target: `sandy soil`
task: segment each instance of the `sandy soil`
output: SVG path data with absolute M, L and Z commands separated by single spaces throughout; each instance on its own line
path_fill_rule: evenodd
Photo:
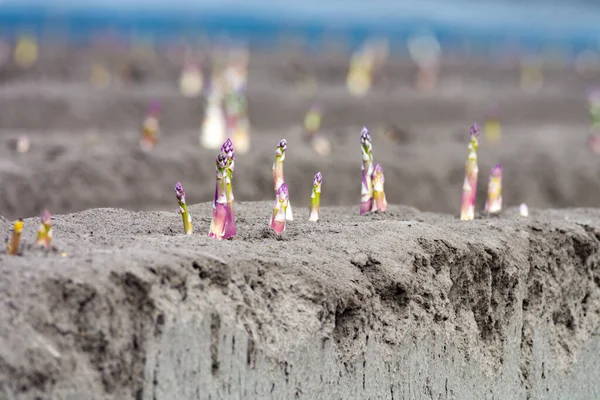
M 271 203 L 242 202 L 237 206 L 239 238 L 219 243 L 206 237 L 211 216 L 209 203 L 191 206 L 196 231 L 192 236 L 181 235 L 182 223 L 177 211 L 138 212 L 107 208 L 54 216 L 56 250 L 48 253 L 30 247 L 38 222 L 32 218 L 25 221 L 24 240 L 28 245 L 23 257 L 0 255 L 0 391 L 9 399 L 87 398 L 92 399 L 275 398 L 397 398 L 596 398 L 600 393 L 598 368 L 585 363 L 589 343 L 600 343 L 600 212 L 590 209 L 532 211 L 531 218 L 521 218 L 513 208 L 498 217 L 462 222 L 450 215 L 423 213 L 406 206 L 391 206 L 388 213 L 357 217 L 358 207 L 324 208 L 319 223 L 306 222 L 308 211 L 296 201 L 295 219 L 280 238 L 266 228 Z M 9 231 L 9 220 L 0 218 L 0 232 Z
M 522 93 L 518 85 L 518 70 L 495 68 L 471 62 L 443 66 L 439 89 L 423 94 L 410 87 L 415 68 L 407 61 L 391 61 L 382 71 L 371 94 L 361 100 L 349 97 L 343 85 L 347 66 L 340 57 L 313 57 L 290 54 L 257 54 L 251 58 L 249 77 L 249 102 L 252 131 L 251 153 L 238 156 L 235 189 L 239 200 L 271 200 L 270 172 L 275 144 L 284 136 L 289 142 L 285 173 L 291 192 L 292 203 L 299 203 L 309 192 L 312 177 L 319 169 L 324 175 L 323 203 L 327 205 L 353 205 L 359 202 L 360 156 L 358 137 L 363 124 L 373 130 L 375 159 L 386 169 L 386 191 L 391 202 L 410 205 L 423 210 L 456 213 L 459 205 L 469 126 L 474 120 L 483 123 L 488 104 L 499 103 L 504 131 L 503 142 L 496 146 L 481 139 L 479 202 L 482 207 L 490 168 L 498 162 L 505 164 L 504 197 L 507 205 L 527 204 L 538 207 L 597 206 L 600 195 L 600 159 L 587 150 L 584 143 L 589 132 L 585 90 L 598 76 L 579 77 L 571 70 L 547 70 L 544 88 L 537 94 Z M 43 62 L 24 72 L 7 63 L 0 70 L 0 213 L 12 218 L 37 215 L 44 207 L 56 212 L 71 212 L 94 207 L 121 207 L 140 210 L 171 208 L 174 201 L 173 185 L 181 179 L 192 203 L 212 199 L 215 153 L 199 148 L 198 136 L 203 115 L 203 100 L 182 98 L 176 87 L 181 58 L 163 55 L 154 61 L 135 59 L 117 63 L 115 55 L 54 48 L 43 53 Z M 323 133 L 333 142 L 333 152 L 327 159 L 314 154 L 301 139 L 301 124 L 305 111 L 316 98 L 325 106 Z M 145 155 L 138 150 L 139 127 L 149 99 L 159 98 L 164 102 L 163 137 L 154 153 Z M 111 62 L 132 77 L 128 85 L 101 90 L 92 88 L 88 82 L 91 63 L 100 60 Z M 311 95 L 296 90 L 297 82 L 307 75 L 315 75 L 319 90 Z M 13 151 L 15 139 L 21 134 L 30 135 L 32 150 L 23 156 Z M 393 124 L 402 132 L 395 140 L 377 133 L 379 126 Z

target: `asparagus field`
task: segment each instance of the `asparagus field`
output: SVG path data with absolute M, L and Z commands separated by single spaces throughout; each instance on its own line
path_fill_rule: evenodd
M 286 178 L 292 204 L 303 204 L 311 188 L 311 179 L 318 170 L 324 175 L 322 205 L 353 205 L 360 202 L 361 158 L 359 136 L 362 126 L 368 126 L 373 137 L 375 159 L 385 168 L 387 201 L 433 212 L 459 213 L 469 126 L 477 121 L 481 128 L 477 210 L 484 207 L 487 177 L 493 165 L 502 164 L 504 173 L 504 204 L 514 207 L 522 203 L 537 207 L 597 206 L 600 195 L 600 158 L 585 145 L 590 131 L 587 91 L 596 76 L 580 76 L 572 69 L 542 68 L 543 86 L 536 92 L 526 92 L 520 87 L 521 73 L 517 67 L 500 68 L 476 64 L 442 65 L 436 88 L 424 93 L 412 87 L 417 69 L 409 63 L 391 59 L 374 74 L 373 89 L 362 98 L 352 97 L 346 89 L 347 57 L 252 54 L 249 61 L 247 97 L 250 126 L 250 150 L 237 154 L 236 199 L 240 201 L 273 200 L 271 174 L 274 146 L 283 138 L 287 139 Z M 0 68 L 0 78 L 5 82 L 0 89 L 0 214 L 12 219 L 38 215 L 45 208 L 57 213 L 71 212 L 94 207 L 120 207 L 137 210 L 167 210 L 173 203 L 173 184 L 181 180 L 190 203 L 212 200 L 215 151 L 202 148 L 199 138 L 207 100 L 182 96 L 177 86 L 183 59 L 157 55 L 153 62 L 124 56 L 115 65 L 110 87 L 99 88 L 88 81 L 101 55 L 84 51 L 50 50 L 40 56 L 40 63 L 24 71 L 9 63 Z M 307 142 L 303 130 L 304 116 L 317 100 L 322 108 L 320 135 L 331 143 L 330 155 L 318 155 Z M 155 148 L 150 152 L 140 150 L 141 125 L 149 102 L 161 101 L 160 134 Z M 502 128 L 501 138 L 492 140 L 485 130 L 493 108 Z M 20 137 L 28 137 L 31 148 L 25 154 L 15 151 Z
M 10 62 L 0 65 L 0 232 L 7 235 L 0 263 L 0 399 L 141 399 L 145 400 L 212 399 L 591 399 L 600 397 L 600 212 L 596 208 L 600 197 L 600 150 L 594 150 L 587 93 L 597 75 L 576 73 L 571 66 L 537 69 L 444 62 L 437 77 L 406 62 L 390 60 L 374 69 L 372 87 L 364 94 L 363 70 L 349 72 L 348 56 L 252 53 L 245 78 L 227 77 L 237 88 L 231 97 L 207 71 L 208 61 L 180 53 L 120 53 L 45 47 L 38 63 L 23 70 Z M 205 135 L 206 125 L 226 129 L 233 134 Z
M 49 250 L 33 246 L 39 219 L 24 219 L 21 256 L 0 255 L 0 398 L 15 399 L 284 399 L 297 397 L 311 399 L 420 399 L 424 398 L 497 399 L 591 399 L 600 397 L 600 240 L 600 212 L 591 209 L 533 210 L 525 219 L 513 207 L 494 217 L 459 222 L 455 216 L 420 212 L 410 207 L 389 205 L 387 211 L 359 216 L 359 205 L 342 208 L 321 207 L 319 222 L 308 221 L 308 208 L 296 203 L 293 221 L 288 221 L 283 235 L 276 235 L 268 226 L 272 202 L 243 202 L 236 206 L 238 237 L 222 242 L 208 237 L 212 208 L 210 204 L 187 205 L 194 220 L 194 233 L 186 236 L 176 204 L 167 212 L 138 212 L 106 208 L 53 216 L 53 241 Z M 0 230 L 9 231 L 11 222 L 0 218 Z

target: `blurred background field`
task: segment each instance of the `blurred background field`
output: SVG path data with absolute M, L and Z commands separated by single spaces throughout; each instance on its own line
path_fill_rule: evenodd
M 372 131 L 375 160 L 385 167 L 388 202 L 411 205 L 423 210 L 458 213 L 470 124 L 477 121 L 482 128 L 478 203 L 482 209 L 491 165 L 504 164 L 504 201 L 509 206 L 525 202 L 531 207 L 597 206 L 600 195 L 600 162 L 594 124 L 600 98 L 593 89 L 600 84 L 600 6 L 590 2 L 430 1 L 407 2 L 311 1 L 289 4 L 271 1 L 128 2 L 5 1 L 0 2 L 0 215 L 10 218 L 32 216 L 47 208 L 56 214 L 94 207 L 122 207 L 132 209 L 174 209 L 174 185 L 179 180 L 185 185 L 189 203 L 211 201 L 214 189 L 214 163 L 221 141 L 231 135 L 238 149 L 234 187 L 237 201 L 273 199 L 271 167 L 277 142 L 282 138 L 289 140 L 285 172 L 293 203 L 308 206 L 313 174 L 323 172 L 323 205 L 358 205 L 360 199 L 360 130 L 364 124 Z

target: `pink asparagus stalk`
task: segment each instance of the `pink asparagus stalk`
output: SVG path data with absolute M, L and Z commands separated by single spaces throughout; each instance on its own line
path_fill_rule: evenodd
M 317 222 L 319 218 L 320 200 L 322 181 L 322 175 L 319 171 L 314 177 L 313 182 L 313 187 L 311 195 L 311 206 L 309 216 L 309 221 Z
M 234 198 L 232 190 L 232 177 L 235 165 L 234 161 L 235 155 L 235 151 L 232 140 L 228 138 L 222 146 L 221 152 L 227 155 L 228 159 L 226 182 L 226 194 L 227 200 L 228 216 L 224 238 L 229 238 L 235 236 L 237 232 L 236 229 L 236 224 L 234 208 Z
M 460 218 L 462 220 L 473 220 L 474 216 L 478 170 L 477 157 L 479 129 L 476 123 L 472 125 L 470 132 L 469 152 L 465 168 L 465 179 L 463 185 L 462 200 Z
M 45 210 L 41 215 L 40 219 L 41 223 L 38 230 L 38 236 L 37 234 L 36 244 L 49 249 L 51 245 L 52 237 L 52 228 L 51 224 L 52 220 L 52 217 L 49 211 Z
M 192 219 L 190 214 L 188 211 L 186 202 L 185 197 L 185 193 L 182 186 L 180 182 L 177 182 L 175 189 L 176 195 L 177 200 L 179 205 L 179 210 L 182 216 L 183 220 L 184 230 L 185 234 L 190 235 L 193 233 Z
M 289 195 L 287 185 L 283 182 L 278 189 L 276 193 L 276 198 L 274 204 L 273 213 L 271 217 L 270 224 L 271 228 L 279 235 L 285 230 L 287 208 L 289 207 Z
M 361 198 L 360 216 L 371 211 L 373 207 L 373 185 L 372 181 L 373 167 L 373 159 L 371 137 L 366 127 L 363 127 L 360 137 L 362 156 L 362 175 Z
M 283 169 L 283 165 L 285 158 L 285 154 L 287 147 L 287 143 L 286 139 L 282 139 L 279 143 L 276 151 L 276 155 L 275 160 L 273 166 L 273 172 L 274 188 L 276 195 L 278 190 L 284 182 Z M 292 209 L 288 198 L 288 206 L 286 210 L 286 220 L 293 220 Z
M 209 237 L 215 238 L 218 240 L 226 239 L 225 234 L 228 217 L 227 190 L 226 182 L 227 178 L 227 168 L 229 161 L 228 156 L 224 153 L 220 153 L 216 160 L 216 184 L 215 195 L 213 203 L 213 214 L 209 233 Z
M 496 164 L 492 169 L 490 175 L 488 189 L 488 198 L 485 204 L 485 211 L 489 213 L 496 213 L 501 211 L 502 207 L 502 198 L 501 194 L 502 184 L 502 168 L 501 164 Z
M 387 203 L 384 191 L 384 174 L 382 166 L 380 164 L 376 164 L 373 171 L 372 175 L 373 193 L 373 200 L 374 198 L 372 209 L 371 211 L 378 211 L 385 212 L 387 208 Z

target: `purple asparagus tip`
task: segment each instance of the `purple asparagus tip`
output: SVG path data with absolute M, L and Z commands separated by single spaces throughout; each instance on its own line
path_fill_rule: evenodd
M 289 196 L 289 193 L 287 185 L 284 183 L 283 182 L 277 191 L 276 190 L 276 195 L 278 199 L 282 201 L 286 200 Z
M 283 139 L 279 142 L 278 147 L 280 148 L 285 152 L 287 148 L 287 143 L 286 139 Z
M 502 175 L 502 165 L 500 164 L 498 164 L 494 166 L 491 171 L 491 175 L 495 177 L 498 177 Z
M 52 217 L 49 211 L 48 210 L 44 210 L 41 215 L 40 218 L 41 222 L 45 224 L 49 224 L 51 221 Z
M 322 183 L 322 174 L 320 172 L 316 172 L 318 173 L 314 176 L 313 183 L 314 187 L 315 186 L 321 183 Z
M 233 143 L 229 137 L 222 146 L 221 151 L 223 153 L 227 154 L 228 157 L 232 160 L 234 160 L 235 153 L 235 149 L 234 148 Z
M 228 164 L 228 159 L 229 159 L 226 153 L 221 153 L 217 156 L 216 161 L 217 167 L 222 170 L 226 168 Z
M 177 182 L 175 189 L 177 199 L 181 201 L 181 200 L 185 198 L 185 193 L 183 188 L 180 182 Z
M 286 139 L 282 139 L 278 144 L 278 146 L 276 150 L 276 156 L 281 157 L 285 152 L 287 148 L 287 143 Z
M 367 142 L 369 142 L 371 141 L 371 137 L 369 132 L 367 128 L 365 127 L 363 127 L 360 138 L 361 142 L 363 145 Z
M 479 137 L 479 128 L 477 124 L 478 123 L 474 123 L 471 127 L 470 131 L 470 135 L 472 136 Z

